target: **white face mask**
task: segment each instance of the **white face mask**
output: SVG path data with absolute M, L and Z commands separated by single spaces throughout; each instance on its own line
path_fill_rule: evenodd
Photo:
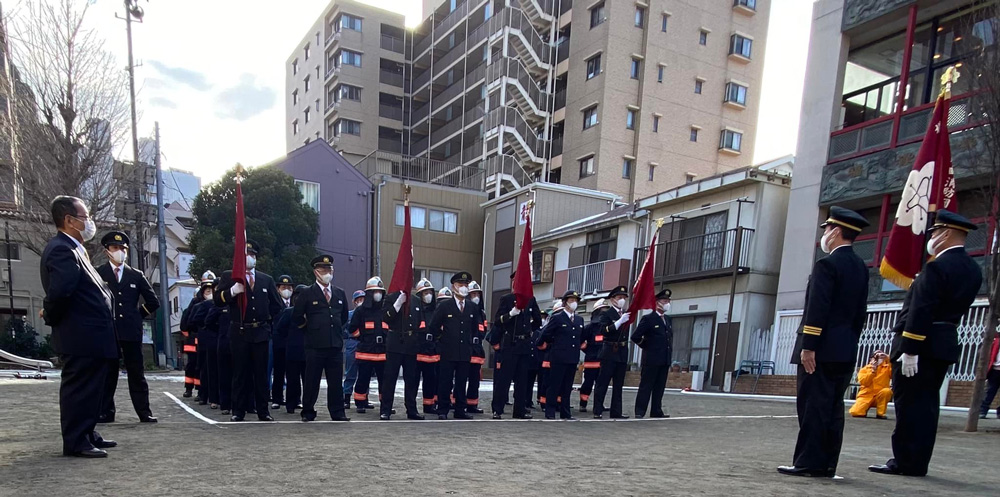
M 469 294 L 469 290 L 467 286 L 459 286 L 457 290 L 460 296 L 465 297 Z
M 433 295 L 432 295 L 428 293 L 428 294 L 423 295 L 422 300 L 425 304 L 430 304 L 433 300 Z
M 668 302 L 662 305 L 658 305 L 660 312 L 665 314 L 670 312 L 670 302 Z
M 381 302 L 381 301 L 383 297 L 381 292 L 376 292 L 373 294 L 373 298 L 374 302 Z
M 122 265 L 126 258 L 126 252 L 123 250 L 113 251 L 115 252 L 108 251 L 109 259 L 117 265 Z
M 832 249 L 830 246 L 831 241 L 833 237 L 833 230 L 825 233 L 821 238 L 820 243 L 820 247 L 823 252 L 827 254 L 831 253 Z
M 575 312 L 578 306 L 578 303 L 576 302 L 569 302 L 567 306 L 570 312 Z
M 289 299 L 292 294 L 292 291 L 287 289 L 285 289 L 280 291 L 281 295 L 284 299 Z
M 84 229 L 80 233 L 81 238 L 86 242 L 92 240 L 96 234 L 96 225 L 92 218 L 87 218 L 84 222 Z M 74 217 L 74 219 L 80 220 L 79 219 Z
M 940 243 L 935 240 L 941 240 L 941 237 L 936 238 L 932 237 L 927 241 L 926 248 L 927 253 L 932 257 L 936 257 Z
M 317 280 L 324 284 L 325 285 L 329 285 L 332 280 L 333 275 L 328 273 L 329 274 L 325 274 L 317 275 Z
M 205 292 L 204 295 L 205 300 L 212 300 L 213 298 L 213 292 Z
M 626 301 L 624 298 L 621 298 L 616 301 L 616 305 L 619 309 L 623 309 L 625 305 Z
M 480 302 L 480 297 L 476 296 L 478 297 L 474 297 L 471 299 L 473 303 L 477 304 L 477 306 Z
M 247 255 L 246 258 L 246 263 L 247 269 L 254 269 L 256 264 L 256 257 L 251 255 Z

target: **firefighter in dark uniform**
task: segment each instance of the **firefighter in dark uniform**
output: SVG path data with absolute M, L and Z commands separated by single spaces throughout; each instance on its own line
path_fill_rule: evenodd
M 380 392 L 386 359 L 386 335 L 389 330 L 389 324 L 385 321 L 384 304 L 385 289 L 381 277 L 375 276 L 367 281 L 365 289 L 365 300 L 361 307 L 355 309 L 348 330 L 351 336 L 359 340 L 355 357 L 358 362 L 358 379 L 355 384 L 354 397 L 358 413 L 363 413 L 372 406 L 368 399 L 370 380 L 374 374 Z
M 197 345 L 199 362 L 199 376 L 201 384 L 201 394 L 200 405 L 210 404 L 210 409 L 218 409 L 219 405 L 218 343 L 219 341 L 217 323 L 212 323 L 207 320 L 215 306 L 211 295 L 206 295 L 206 300 L 198 304 L 192 312 L 190 319 L 192 326 L 198 330 L 198 341 Z M 217 287 L 220 281 L 216 280 L 213 284 Z
M 584 338 L 585 321 L 575 313 L 580 300 L 580 293 L 571 289 L 562 296 L 563 310 L 552 315 L 543 330 L 537 344 L 538 348 L 547 351 L 549 355 L 550 369 L 545 415 L 545 419 L 554 419 L 557 409 L 561 419 L 576 419 L 572 416 L 571 401 L 572 388 Z
M 419 378 L 417 355 L 427 325 L 422 320 L 421 310 L 424 305 L 419 296 L 413 296 L 404 310 L 404 302 L 411 296 L 406 292 L 395 292 L 390 294 L 387 301 L 391 303 L 384 308 L 385 322 L 390 324 L 386 344 L 386 358 L 380 390 L 380 419 L 389 420 L 393 411 L 394 397 L 400 370 L 402 368 L 404 384 L 404 405 L 408 420 L 425 420 L 417 411 L 416 400 Z
M 539 408 L 546 411 L 548 404 L 549 379 L 551 371 L 551 367 L 550 354 L 548 349 L 539 349 L 536 345 L 535 349 L 539 351 L 540 367 L 538 375 L 538 392 Z M 549 318 L 546 320 L 546 324 L 551 321 L 553 315 L 564 311 L 562 300 L 557 300 L 553 302 L 553 307 L 549 314 Z M 534 336 L 534 344 L 538 343 L 541 337 L 541 329 Z
M 345 407 L 338 384 L 344 373 L 343 356 L 344 339 L 343 334 L 344 323 L 348 318 L 348 302 L 345 292 L 332 284 L 333 276 L 333 257 L 328 255 L 319 255 L 311 261 L 316 282 L 300 293 L 293 306 L 292 325 L 303 330 L 305 364 L 301 418 L 303 422 L 315 421 L 317 413 L 315 407 L 324 373 L 328 381 L 327 408 L 333 421 L 350 421 L 345 415 Z
M 631 315 L 625 311 L 625 303 L 628 295 L 627 290 L 623 285 L 608 291 L 608 298 L 611 306 L 602 313 L 597 332 L 603 336 L 603 344 L 601 355 L 600 373 L 597 381 L 596 388 L 594 412 L 594 418 L 603 418 L 604 402 L 609 384 L 613 383 L 610 415 L 611 419 L 627 419 L 622 410 L 622 395 L 625 375 L 628 364 L 628 330 L 626 325 Z
M 218 289 L 214 294 L 214 301 L 217 306 L 230 308 L 230 331 L 229 336 L 234 368 L 234 391 L 237 399 L 252 397 L 258 419 L 262 421 L 274 421 L 269 412 L 267 370 L 268 346 L 273 320 L 281 310 L 282 304 L 272 277 L 255 269 L 259 246 L 256 242 L 248 240 L 246 245 L 247 259 L 245 278 L 247 285 L 234 281 L 232 271 L 225 271 Z M 245 406 L 238 402 L 233 407 L 232 421 L 243 421 L 246 413 Z M 238 297 L 240 293 L 245 293 L 246 304 L 245 313 L 241 308 Z
M 779 473 L 799 476 L 834 477 L 837 468 L 842 442 L 844 423 L 844 396 L 853 373 L 858 341 L 866 318 L 868 287 L 868 270 L 862 259 L 854 253 L 852 242 L 869 223 L 855 212 L 835 206 L 830 208 L 829 217 L 821 226 L 824 230 L 820 245 L 823 252 L 831 254 L 815 262 L 807 287 L 802 324 L 791 362 L 798 365 L 797 380 L 797 408 L 799 431 L 792 466 L 780 466 Z
M 184 381 L 185 385 L 185 391 L 183 397 L 188 398 L 192 396 L 193 389 L 197 387 L 199 399 L 201 395 L 197 347 L 197 329 L 191 319 L 197 305 L 206 300 L 206 294 L 211 298 L 214 294 L 210 290 L 214 288 L 216 280 L 214 273 L 207 271 L 202 275 L 201 284 L 197 293 L 182 313 L 179 325 L 183 338 L 182 349 L 186 356 Z
M 579 390 L 580 402 L 579 412 L 587 412 L 588 404 L 595 382 L 599 376 L 600 368 L 600 354 L 603 343 L 603 335 L 599 333 L 600 323 L 600 314 L 610 306 L 605 299 L 599 299 L 592 310 L 590 323 L 585 327 L 584 336 L 585 343 L 582 382 Z
M 421 301 L 425 303 L 421 313 L 423 328 L 422 333 L 424 337 L 420 344 L 417 359 L 422 380 L 421 384 L 423 411 L 425 415 L 437 415 L 436 407 L 438 400 L 439 366 L 441 357 L 438 351 L 436 340 L 437 336 L 429 330 L 428 326 L 440 302 L 454 298 L 451 291 L 448 287 L 443 287 L 435 294 L 433 286 L 429 280 L 424 279 L 417 285 L 418 291 L 422 295 Z M 431 304 L 426 304 L 430 295 Z
M 530 410 L 534 409 L 536 400 L 540 402 L 541 397 L 544 393 L 541 370 L 543 352 L 538 350 L 534 345 L 540 337 L 541 333 L 540 330 L 547 322 L 550 314 L 549 310 L 540 310 L 538 315 L 542 318 L 537 329 L 531 329 L 529 341 L 531 353 L 527 360 L 528 365 L 527 370 L 528 379 L 523 387 L 526 401 L 526 409 Z
M 650 418 L 662 418 L 669 417 L 663 410 L 662 402 L 668 374 L 671 365 L 673 336 L 671 319 L 669 315 L 671 292 L 668 288 L 656 294 L 656 309 L 642 318 L 631 337 L 632 342 L 642 349 L 642 366 L 634 413 L 636 418 L 644 418 L 651 397 L 652 403 Z
M 286 373 L 286 347 L 285 336 L 273 332 L 271 344 L 272 367 L 271 388 L 271 395 L 272 409 L 278 409 L 285 403 L 284 394 L 284 385 Z M 282 304 L 282 309 L 290 308 L 291 304 L 291 297 L 295 286 L 291 277 L 287 275 L 280 275 L 276 283 L 277 288 Z
M 229 337 L 229 309 L 214 306 L 214 300 L 205 319 L 205 326 L 217 330 L 218 335 L 216 360 L 218 372 L 218 386 L 220 415 L 230 415 L 232 407 L 232 385 L 233 381 L 232 358 Z
M 964 247 L 968 233 L 978 227 L 964 216 L 940 209 L 931 228 L 927 251 L 932 258 L 914 280 L 906 296 L 895 326 L 891 357 L 893 369 L 892 383 L 896 417 L 896 425 L 891 440 L 894 457 L 885 464 L 868 467 L 873 472 L 914 476 L 926 476 L 935 443 L 939 415 L 940 389 L 948 369 L 959 359 L 961 348 L 958 342 L 957 326 L 972 304 L 982 284 L 982 269 L 969 255 Z
M 532 419 L 528 409 L 532 401 L 532 390 L 537 368 L 532 368 L 533 363 L 532 356 L 538 352 L 534 345 L 538 337 L 531 337 L 534 331 L 541 330 L 542 318 L 536 299 L 532 298 L 523 311 L 515 308 L 515 296 L 511 293 L 500 299 L 494 319 L 494 333 L 491 342 L 499 355 L 491 407 L 494 419 L 501 419 L 508 401 L 510 388 L 512 384 L 514 389 L 513 418 L 518 419 Z
M 114 311 L 119 353 L 123 359 L 127 374 L 129 393 L 133 406 L 141 422 L 157 422 L 149 407 L 149 392 L 148 385 L 144 377 L 142 352 L 143 320 L 157 311 L 159 302 L 148 281 L 141 272 L 132 268 L 126 264 L 129 239 L 125 233 L 118 231 L 111 231 L 100 240 L 107 252 L 109 262 L 96 268 L 98 273 L 108 286 L 115 298 Z M 117 388 L 119 373 L 118 367 L 113 367 L 108 377 L 104 392 L 103 412 L 98 417 L 98 423 L 114 422 L 115 417 L 114 395 Z M 138 303 L 142 297 L 142 304 Z
M 480 322 L 478 332 L 473 338 L 471 344 L 471 352 L 466 399 L 466 412 L 473 414 L 481 414 L 485 412 L 479 406 L 479 389 L 482 373 L 482 368 L 485 363 L 485 352 L 484 345 L 488 322 L 482 288 L 476 281 L 469 282 L 469 301 L 480 309 Z
M 439 302 L 429 326 L 429 333 L 436 335 L 438 350 L 442 359 L 439 364 L 438 403 L 437 411 L 439 420 L 444 420 L 454 404 L 454 419 L 473 419 L 465 412 L 468 365 L 471 357 L 471 344 L 473 337 L 477 336 L 482 319 L 479 307 L 467 300 L 469 292 L 468 284 L 472 279 L 468 272 L 459 272 L 451 277 L 453 298 Z M 450 399 L 454 394 L 454 403 Z
M 292 316 L 294 303 L 304 289 L 309 288 L 304 285 L 297 285 L 286 302 L 286 307 L 282 309 L 275 321 L 273 344 L 281 342 L 283 346 L 280 353 L 285 375 L 284 381 L 287 389 L 284 401 L 287 414 L 294 414 L 301 402 L 302 394 L 302 382 L 305 366 L 304 340 L 303 329 L 292 325 Z M 279 361 L 276 351 L 275 364 Z M 272 386 L 276 382 L 272 381 Z

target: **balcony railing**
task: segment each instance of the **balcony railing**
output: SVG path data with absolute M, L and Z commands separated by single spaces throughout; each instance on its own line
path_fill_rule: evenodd
M 561 295 L 568 290 L 574 290 L 584 294 L 589 294 L 601 291 L 621 285 L 628 285 L 630 260 L 626 259 L 614 259 L 584 265 L 556 271 L 553 283 L 554 294 Z
M 555 158 L 563 153 L 563 135 L 560 135 L 553 138 L 551 150 L 551 157 Z
M 487 182 L 493 182 L 497 180 L 497 176 L 507 176 L 511 178 L 521 186 L 533 183 L 535 178 L 524 170 L 520 162 L 513 156 L 503 154 L 501 155 L 494 155 L 483 161 L 482 166 L 486 173 Z
M 404 41 L 399 38 L 384 34 L 382 34 L 380 40 L 380 45 L 382 49 L 402 54 L 404 53 Z
M 449 52 L 440 59 L 434 63 L 435 75 L 439 76 L 445 73 L 445 71 L 461 57 L 466 54 L 466 42 L 462 41 L 454 46 Z
M 431 135 L 433 144 L 437 146 L 446 138 L 457 132 L 461 131 L 463 122 L 462 116 L 458 116 L 442 126 L 434 130 Z
M 401 121 L 403 117 L 403 110 L 401 106 L 382 103 L 380 103 L 379 109 L 379 113 L 380 117 Z
M 538 136 L 524 118 L 520 110 L 515 107 L 500 107 L 492 110 L 486 115 L 484 123 L 484 130 L 489 131 L 502 126 L 506 127 L 509 132 L 513 132 L 519 135 L 529 150 L 529 152 L 539 159 L 544 157 L 545 145 L 546 140 Z
M 414 125 L 419 123 L 428 116 L 431 105 L 427 103 L 422 106 L 414 111 L 412 115 L 412 124 Z
M 604 261 L 568 269 L 568 287 L 579 291 L 584 294 L 591 293 L 604 289 Z
M 379 150 L 388 152 L 401 153 L 402 149 L 402 145 L 399 139 L 386 138 L 380 137 L 378 141 L 379 146 Z
M 741 227 L 723 231 L 704 234 L 656 244 L 654 273 L 656 281 L 661 282 L 680 281 L 730 275 L 735 271 L 739 274 L 744 274 L 750 270 L 752 240 L 755 230 L 748 228 Z M 647 247 L 636 249 L 635 261 L 640 264 L 645 260 Z
M 382 83 L 402 88 L 404 87 L 404 79 L 402 74 L 392 71 L 381 69 L 379 79 L 380 83 Z
M 434 97 L 434 101 L 435 107 L 442 108 L 440 107 L 446 105 L 454 98 L 461 95 L 465 88 L 465 82 L 464 77 L 458 79 L 443 91 Z
M 450 29 L 459 23 L 462 19 L 466 18 L 473 0 L 467 0 L 459 5 L 435 26 L 434 31 L 436 41 L 439 41 L 443 36 L 447 34 Z
M 569 58 L 569 51 L 570 45 L 569 40 L 567 40 L 557 46 L 557 63 L 560 63 Z
M 564 108 L 566 104 L 566 91 L 564 87 L 563 89 L 559 90 L 555 93 L 555 98 L 554 109 L 556 110 Z
M 502 77 L 518 82 L 527 94 L 526 96 L 540 112 L 547 112 L 548 108 L 548 102 L 551 97 L 551 94 L 543 90 L 539 85 L 531 76 L 527 69 L 521 61 L 516 58 L 510 57 L 501 57 L 493 60 L 487 68 L 486 78 L 490 82 L 498 81 Z
M 418 90 L 422 88 L 426 84 L 430 81 L 430 79 L 432 72 L 430 68 L 428 68 L 414 79 L 413 86 L 413 90 Z
M 436 160 L 380 151 L 376 151 L 361 160 L 356 166 L 366 177 L 371 178 L 381 175 L 388 175 L 400 179 L 478 191 L 482 191 L 484 187 L 484 172 L 481 168 Z
M 418 155 L 422 153 L 427 150 L 429 141 L 429 137 L 425 137 L 418 140 L 412 144 L 410 149 L 410 153 L 414 155 Z

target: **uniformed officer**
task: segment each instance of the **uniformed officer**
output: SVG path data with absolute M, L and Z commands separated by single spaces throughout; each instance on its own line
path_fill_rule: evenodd
M 206 300 L 197 304 L 193 310 L 189 319 L 193 328 L 197 328 L 197 343 L 199 370 L 199 377 L 201 385 L 200 405 L 210 404 L 210 409 L 218 409 L 220 400 L 219 386 L 218 349 L 219 336 L 217 322 L 209 322 L 208 317 L 216 307 L 210 295 L 206 295 Z M 218 287 L 219 281 L 215 280 L 214 286 Z
M 572 420 L 571 399 L 573 382 L 580 356 L 581 347 L 584 342 L 584 319 L 576 314 L 581 295 L 573 289 L 562 295 L 563 311 L 554 314 L 543 329 L 537 345 L 539 349 L 547 350 L 549 354 L 550 370 L 545 415 L 545 419 L 555 419 L 555 413 L 558 409 L 561 419 Z
M 306 286 L 298 285 L 291 293 L 286 305 L 275 320 L 273 338 L 272 343 L 282 343 L 281 352 L 285 376 L 281 381 L 287 384 L 287 394 L 284 399 L 287 413 L 294 414 L 301 400 L 302 374 L 304 370 L 304 341 L 302 329 L 292 325 L 293 302 Z M 273 410 L 277 408 L 272 404 Z M 272 386 L 276 383 L 272 380 Z M 273 350 L 277 350 L 276 346 Z
M 358 362 L 358 379 L 355 384 L 354 397 L 358 413 L 365 413 L 367 408 L 373 408 L 368 399 L 370 380 L 374 374 L 380 392 L 386 358 L 386 336 L 390 325 L 385 321 L 384 304 L 385 289 L 381 277 L 375 276 L 367 281 L 365 289 L 365 300 L 361 307 L 355 309 L 349 327 L 349 333 L 359 341 L 355 357 Z
M 350 421 L 345 415 L 345 408 L 336 386 L 336 381 L 343 376 L 343 329 L 349 313 L 345 294 L 342 289 L 333 285 L 333 257 L 328 255 L 319 255 L 311 261 L 316 282 L 299 295 L 293 306 L 292 325 L 304 330 L 305 368 L 301 417 L 304 422 L 315 421 L 317 413 L 315 407 L 324 373 L 328 381 L 327 408 L 333 421 Z
M 471 352 L 466 399 L 466 412 L 473 414 L 481 414 L 485 411 L 479 407 L 479 389 L 482 372 L 482 368 L 485 363 L 485 353 L 484 344 L 488 322 L 488 318 L 484 308 L 483 292 L 481 286 L 475 281 L 470 281 L 469 286 L 469 296 L 468 300 L 479 308 L 481 321 L 478 328 L 478 332 L 471 340 Z
M 541 399 L 544 395 L 544 384 L 542 372 L 542 358 L 543 352 L 538 350 L 534 345 L 540 337 L 541 333 L 540 330 L 547 322 L 551 311 L 547 310 L 539 310 L 539 316 L 542 318 L 538 328 L 531 328 L 529 341 L 531 353 L 527 360 L 528 366 L 528 380 L 524 386 L 524 393 L 526 401 L 526 410 L 534 410 L 536 399 L 541 405 Z
M 815 262 L 807 289 L 802 325 L 791 362 L 799 365 L 797 376 L 797 412 L 800 427 L 792 465 L 778 467 L 780 473 L 800 476 L 835 477 L 842 443 L 844 420 L 844 396 L 853 372 L 857 346 L 866 316 L 868 288 L 868 270 L 862 259 L 853 252 L 852 243 L 868 223 L 863 216 L 849 210 L 834 206 L 830 208 L 829 218 L 819 226 L 825 230 L 820 242 L 821 250 L 830 255 Z
M 218 378 L 219 407 L 221 415 L 231 415 L 233 400 L 233 367 L 231 345 L 229 338 L 229 308 L 215 306 L 213 301 L 205 320 L 205 326 L 217 330 L 218 336 L 216 361 L 218 372 Z M 237 399 L 245 406 L 253 403 L 243 399 Z
M 114 307 L 115 323 L 119 352 L 124 361 L 127 374 L 130 398 L 140 421 L 154 423 L 158 420 L 153 417 L 149 405 L 149 392 L 148 385 L 144 377 L 142 352 L 143 320 L 157 311 L 159 302 L 148 281 L 141 272 L 132 268 L 126 264 L 129 241 L 128 235 L 120 231 L 113 231 L 106 234 L 101 240 L 110 261 L 96 269 L 114 295 Z M 117 364 L 110 370 L 104 392 L 103 412 L 98 419 L 99 423 L 115 422 L 115 411 L 114 396 L 118 383 L 119 371 Z M 141 296 L 142 304 L 138 303 Z
M 284 336 L 274 332 L 271 343 L 271 370 L 272 374 L 271 381 L 271 395 L 272 409 L 277 409 L 284 405 L 284 383 L 286 374 L 286 344 Z M 282 309 L 289 308 L 291 304 L 291 298 L 294 288 L 294 283 L 291 277 L 287 275 L 280 275 L 276 283 L 282 305 Z
M 604 298 L 597 300 L 591 314 L 591 321 L 586 327 L 584 332 L 586 347 L 584 351 L 583 375 L 579 393 L 580 401 L 579 406 L 579 412 L 587 412 L 589 400 L 600 371 L 600 355 L 603 343 L 603 334 L 599 333 L 600 325 L 600 314 L 610 306 Z
M 539 349 L 535 347 L 539 352 L 540 367 L 538 375 L 538 394 L 539 406 L 541 410 L 547 410 L 548 402 L 549 379 L 551 371 L 551 367 L 550 354 L 548 349 Z M 564 309 L 562 299 L 558 299 L 553 302 L 553 308 L 548 314 L 549 317 L 546 319 L 542 329 L 547 325 L 556 314 L 561 313 Z M 534 344 L 538 343 L 541 337 L 540 329 L 534 336 Z
M 439 367 L 438 402 L 437 412 L 439 419 L 445 420 L 452 405 L 451 396 L 454 395 L 454 418 L 459 419 L 472 419 L 471 415 L 465 413 L 468 366 L 471 355 L 471 339 L 479 333 L 479 326 L 482 322 L 479 307 L 467 300 L 469 292 L 468 283 L 473 280 L 468 272 L 458 272 L 451 277 L 453 298 L 439 302 L 429 326 L 429 332 L 436 335 L 438 348 L 441 358 Z
M 642 349 L 642 366 L 634 413 L 637 419 L 645 416 L 647 405 L 652 397 L 651 419 L 669 417 L 663 410 L 662 402 L 668 374 L 671 365 L 673 332 L 671 318 L 668 314 L 670 309 L 671 290 L 665 289 L 656 294 L 656 310 L 642 317 L 630 340 Z
M 183 339 L 182 349 L 186 356 L 184 381 L 185 385 L 185 390 L 183 397 L 188 398 L 192 396 L 193 389 L 197 388 L 198 392 L 197 398 L 201 399 L 201 383 L 199 377 L 199 368 L 197 350 L 197 329 L 196 324 L 192 319 L 196 306 L 206 300 L 206 294 L 210 300 L 215 294 L 209 290 L 215 289 L 216 277 L 211 271 L 206 271 L 202 276 L 201 283 L 199 290 L 182 313 L 179 325 Z
M 532 338 L 532 333 L 540 329 L 542 324 L 542 316 L 534 297 L 528 302 L 523 311 L 515 307 L 515 294 L 509 293 L 500 299 L 494 319 L 494 333 L 491 341 L 501 358 L 498 363 L 491 407 L 494 419 L 501 419 L 508 401 L 510 388 L 512 384 L 514 389 L 513 418 L 518 419 L 532 419 L 528 409 L 532 402 L 532 389 L 538 368 L 532 368 L 532 357 L 537 337 Z
M 348 319 L 344 324 L 344 330 L 343 334 L 344 344 L 344 369 L 343 392 L 345 409 L 349 410 L 351 401 L 358 376 L 358 365 L 355 356 L 358 344 L 358 340 L 350 335 L 348 328 L 355 311 L 363 305 L 365 298 L 365 290 L 355 290 L 352 295 L 353 308 L 348 312 Z M 367 401 L 357 406 L 367 408 Z
M 408 420 L 425 420 L 417 411 L 416 400 L 419 378 L 417 355 L 427 325 L 422 319 L 422 308 L 424 304 L 420 298 L 415 296 L 411 299 L 408 308 L 404 309 L 404 303 L 409 296 L 408 292 L 393 292 L 387 300 L 393 304 L 385 306 L 385 322 L 390 324 L 386 344 L 386 359 L 383 373 L 383 382 L 380 393 L 380 420 L 390 420 L 398 376 L 402 367 L 404 383 L 404 405 Z
M 421 312 L 421 318 L 424 323 L 423 338 L 421 342 L 417 356 L 421 378 L 421 391 L 424 415 L 437 415 L 439 369 L 441 357 L 437 345 L 437 336 L 427 328 L 440 302 L 453 299 L 452 291 L 447 287 L 443 287 L 435 293 L 432 283 L 425 279 L 418 285 L 418 289 L 423 288 L 421 300 L 426 303 Z M 427 304 L 429 299 L 431 303 Z
M 233 389 L 238 399 L 249 397 L 252 393 L 258 419 L 262 421 L 274 421 L 269 412 L 267 368 L 268 344 L 271 334 L 272 320 L 276 318 L 282 306 L 274 281 L 270 275 L 256 270 L 257 257 L 260 249 L 256 242 L 248 240 L 246 246 L 246 273 L 243 277 L 248 284 L 235 281 L 231 271 L 225 271 L 218 289 L 214 294 L 215 305 L 230 308 L 230 342 L 234 365 L 234 382 Z M 232 421 L 243 421 L 246 413 L 245 406 L 238 402 L 233 407 Z M 241 307 L 238 296 L 245 292 L 246 306 L 244 311 Z
M 628 364 L 628 349 L 627 344 L 628 330 L 626 325 L 631 314 L 625 311 L 626 299 L 628 295 L 627 290 L 623 285 L 609 291 L 608 296 L 611 306 L 601 314 L 599 332 L 603 338 L 603 344 L 601 355 L 600 373 L 597 381 L 595 399 L 594 418 L 603 418 L 604 402 L 609 384 L 613 383 L 610 415 L 611 419 L 627 419 L 622 410 L 622 395 L 625 375 Z
M 934 447 L 938 423 L 941 386 L 949 368 L 958 360 L 961 350 L 957 335 L 957 326 L 972 304 L 982 284 L 982 268 L 969 256 L 964 247 L 968 233 L 977 229 L 976 225 L 964 217 L 946 210 L 938 210 L 930 232 L 931 237 L 927 243 L 927 252 L 932 258 L 913 282 L 906 296 L 895 326 L 891 352 L 896 425 L 892 437 L 893 458 L 883 465 L 870 466 L 869 470 L 880 473 L 919 476 L 926 475 Z

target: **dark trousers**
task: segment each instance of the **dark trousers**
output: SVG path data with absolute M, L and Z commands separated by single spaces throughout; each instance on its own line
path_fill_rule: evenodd
M 199 366 L 199 358 L 197 352 L 186 352 L 185 377 L 185 391 L 190 392 L 197 386 L 200 393 Z
M 232 409 L 233 368 L 231 345 L 227 345 L 218 347 L 217 358 L 218 371 L 219 399 L 220 409 L 225 410 Z
M 198 358 L 204 361 L 204 366 L 201 370 L 202 394 L 207 401 L 213 404 L 220 404 L 220 398 L 219 349 L 218 351 L 218 340 L 207 340 L 199 345 L 199 350 L 205 350 L 205 355 Z
M 123 341 L 118 344 L 127 374 L 127 379 L 130 397 L 134 410 L 140 418 L 152 415 L 149 404 L 149 389 L 144 374 L 144 368 L 141 342 Z M 117 388 L 120 371 L 116 360 L 109 371 L 104 391 L 104 399 L 102 405 L 102 416 L 113 418 L 116 412 L 114 398 Z
M 466 405 L 471 409 L 478 408 L 479 402 L 479 393 L 482 370 L 482 364 L 470 362 L 467 378 Z
M 530 360 L 530 356 L 526 354 L 519 354 L 507 353 L 504 360 L 498 364 L 494 374 L 495 378 L 492 403 L 492 412 L 502 414 L 510 395 L 511 383 L 514 387 L 513 416 L 518 417 L 527 413 L 527 405 L 530 401 L 533 384 L 529 379 L 528 368 Z
M 573 382 L 575 376 L 576 364 L 552 363 L 549 371 L 548 384 L 547 389 L 545 413 L 546 418 L 554 418 L 557 409 L 561 418 L 565 419 L 571 417 L 571 397 Z
M 547 404 L 548 378 L 550 374 L 550 367 L 543 367 L 539 369 L 538 376 L 538 399 L 540 403 L 544 405 Z
M 271 389 L 271 402 L 274 404 L 284 404 L 284 381 L 286 374 L 286 348 L 273 348 L 272 370 Z
M 249 343 L 241 339 L 231 340 L 231 347 L 234 371 L 233 380 L 233 389 L 236 397 L 232 412 L 236 417 L 245 415 L 249 404 L 255 407 L 258 418 L 262 418 L 269 415 L 267 370 L 268 342 Z
M 63 440 L 63 452 L 67 455 L 93 448 L 93 441 L 102 439 L 95 429 L 99 415 L 102 411 L 104 396 L 109 370 L 117 370 L 117 359 L 98 358 L 82 356 L 64 355 L 60 357 L 63 364 L 61 375 L 59 395 L 61 432 Z
M 640 417 L 645 415 L 648 403 L 652 400 L 651 415 L 659 418 L 664 415 L 662 404 L 666 382 L 670 366 L 669 364 L 663 364 L 661 365 L 643 365 L 641 372 L 640 379 L 635 405 L 635 416 Z
M 421 382 L 422 401 L 423 407 L 425 413 L 433 413 L 437 402 L 438 374 L 439 362 L 426 362 L 418 361 L 418 372 Z
M 385 365 L 385 361 L 373 361 L 357 359 L 356 361 L 358 368 L 358 378 L 355 383 L 354 392 L 354 396 L 355 404 L 362 407 L 371 405 L 368 399 L 370 387 L 370 380 L 374 375 L 380 392 L 383 384 L 382 379 Z
M 530 357 L 526 357 L 525 361 L 529 363 L 527 374 L 527 381 L 524 382 L 523 390 L 525 394 L 526 403 L 526 407 L 533 407 L 534 403 L 533 399 L 540 401 L 542 395 L 544 394 L 542 386 L 541 369 L 537 369 L 532 367 L 534 361 Z
M 404 406 L 408 415 L 414 415 L 418 414 L 417 410 L 416 399 L 419 378 L 418 365 L 415 354 L 405 354 L 388 352 L 380 385 L 380 415 L 390 415 L 392 411 L 396 386 L 401 367 L 403 372 L 404 386 Z
M 896 468 L 904 474 L 918 476 L 926 475 L 935 443 L 940 407 L 940 388 L 951 364 L 945 362 L 920 356 L 917 374 L 908 378 L 902 375 L 900 362 L 892 362 L 893 387 L 896 421 L 895 429 L 892 435 L 892 445 Z
M 344 405 L 340 390 L 336 387 L 339 383 L 343 375 L 343 353 L 341 348 L 307 348 L 305 352 L 305 373 L 302 417 L 308 419 L 315 419 L 316 414 L 315 405 L 319 395 L 321 379 L 325 372 L 328 386 L 327 408 L 331 418 L 341 418 L 345 416 Z
M 585 368 L 583 372 L 583 377 L 580 389 L 580 407 L 585 408 L 587 407 L 594 385 L 599 376 L 600 370 L 599 368 Z
M 439 364 L 439 372 L 437 414 L 442 415 L 447 415 L 450 409 L 454 408 L 456 413 L 463 412 L 466 404 L 466 396 L 467 376 L 469 369 L 468 361 L 449 361 L 441 360 Z M 452 394 L 454 398 L 454 407 L 452 404 Z
M 199 344 L 197 346 L 198 368 L 198 376 L 199 380 L 198 399 L 208 402 L 209 392 L 212 388 L 208 370 L 208 353 L 207 342 L 203 340 L 199 340 Z
M 1000 387 L 1000 370 L 991 368 L 987 375 L 987 389 L 982 403 L 980 409 L 980 413 L 984 415 L 988 414 L 989 409 Z M 1000 417 L 1000 407 L 997 410 L 997 416 Z
M 302 400 L 303 379 L 306 365 L 306 361 L 292 360 L 285 360 L 285 375 L 287 386 L 287 395 L 285 399 L 287 413 L 293 413 L 298 407 Z
M 610 383 L 612 386 L 612 396 L 610 410 L 611 417 L 614 418 L 622 416 L 622 395 L 626 370 L 626 364 L 622 362 L 616 362 L 608 360 L 602 360 L 599 375 L 596 383 L 595 404 L 593 411 L 595 415 L 599 415 L 603 414 L 605 397 Z
M 813 374 L 806 373 L 803 366 L 798 366 L 797 381 L 797 408 L 799 431 L 793 457 L 793 466 L 818 471 L 837 470 L 842 444 L 845 414 L 844 396 L 852 375 L 853 363 L 818 363 Z

